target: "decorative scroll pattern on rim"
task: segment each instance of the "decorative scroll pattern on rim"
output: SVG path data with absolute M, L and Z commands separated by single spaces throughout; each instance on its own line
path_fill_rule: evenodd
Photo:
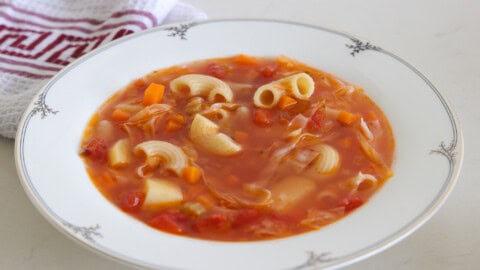
M 185 40 L 187 40 L 186 35 L 186 34 L 190 27 L 191 27 L 196 24 L 194 23 L 188 23 L 184 24 L 180 24 L 178 25 L 165 28 L 163 30 L 171 32 L 168 35 L 168 36 L 173 37 L 180 37 L 180 39 Z
M 298 270 L 313 269 L 320 266 L 320 264 L 328 262 L 334 260 L 334 258 L 330 257 L 331 253 L 329 252 L 323 252 L 319 254 L 315 254 L 315 252 L 311 251 L 308 252 L 308 257 L 306 262 L 293 268 L 290 269 L 293 270 Z
M 69 228 L 76 234 L 80 233 L 82 237 L 91 242 L 95 243 L 95 241 L 94 237 L 104 238 L 103 237 L 103 235 L 99 232 L 98 231 L 101 227 L 98 223 L 94 226 L 85 227 L 79 226 L 74 225 L 70 223 L 64 221 L 63 224 L 65 227 Z
M 457 153 L 455 152 L 456 146 L 455 142 L 453 139 L 448 146 L 443 142 L 441 142 L 438 149 L 431 150 L 430 153 L 431 154 L 439 154 L 445 156 L 448 160 L 450 164 L 450 165 L 454 166 L 456 162 L 456 155 Z
M 345 44 L 347 48 L 351 49 L 351 50 L 350 54 L 354 57 L 357 54 L 363 51 L 369 50 L 380 51 L 381 49 L 380 47 L 376 46 L 373 45 L 368 42 L 365 43 L 355 38 L 351 38 L 351 41 L 355 44 Z
M 55 114 L 59 112 L 55 110 L 54 110 L 47 105 L 45 101 L 46 93 L 47 92 L 44 92 L 40 94 L 37 100 L 34 104 L 34 107 L 31 112 L 32 116 L 38 113 L 42 114 L 41 115 L 42 120 L 43 119 L 50 114 Z

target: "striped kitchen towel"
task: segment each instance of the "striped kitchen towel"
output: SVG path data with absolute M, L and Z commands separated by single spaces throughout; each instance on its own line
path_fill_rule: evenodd
M 175 0 L 105 0 L 99 1 L 77 0 L 0 0 L 0 135 L 10 138 L 15 136 L 16 128 L 21 115 L 33 97 L 49 79 L 64 67 L 77 58 L 105 43 L 129 34 L 147 29 L 161 24 L 180 21 L 205 19 L 206 15 L 202 11 L 182 2 Z

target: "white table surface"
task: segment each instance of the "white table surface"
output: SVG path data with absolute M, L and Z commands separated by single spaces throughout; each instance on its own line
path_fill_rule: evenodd
M 415 66 L 433 82 L 449 101 L 459 118 L 465 141 L 465 150 L 463 168 L 456 187 L 445 204 L 431 220 L 403 241 L 383 252 L 346 268 L 351 270 L 358 269 L 480 269 L 480 161 L 480 0 L 459 0 L 455 1 L 439 0 L 371 0 L 355 1 L 339 0 L 335 1 L 313 0 L 296 1 L 292 0 L 239 0 L 235 1 L 215 0 L 189 0 L 191 4 L 203 9 L 212 19 L 225 18 L 269 18 L 300 22 L 327 27 L 346 32 L 384 48 L 400 56 Z M 14 161 L 14 141 L 0 137 L 0 269 L 33 269 L 44 270 L 67 269 L 73 270 L 82 269 L 131 269 L 82 248 L 52 227 L 35 209 L 23 191 L 16 172 Z

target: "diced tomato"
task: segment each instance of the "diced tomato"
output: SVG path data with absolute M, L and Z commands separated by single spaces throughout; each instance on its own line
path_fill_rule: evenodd
M 134 212 L 140 210 L 140 209 L 143 204 L 145 198 L 145 194 L 143 192 L 139 191 L 134 191 L 126 194 L 121 198 L 121 208 L 125 211 L 130 212 Z
M 83 151 L 82 154 L 88 157 L 93 160 L 98 161 L 106 161 L 108 147 L 104 139 L 100 138 L 94 138 L 88 142 Z
M 235 218 L 232 225 L 235 227 L 244 226 L 242 225 L 248 224 L 258 219 L 261 215 L 261 214 L 258 210 L 252 209 L 245 209 L 241 210 L 238 210 L 235 216 Z
M 147 85 L 147 84 L 144 79 L 138 79 L 134 81 L 134 85 L 139 88 L 143 88 L 142 89 L 146 87 Z
M 220 79 L 224 79 L 226 77 L 227 73 L 225 66 L 223 66 L 217 63 L 210 63 L 206 68 L 209 75 L 216 77 Z
M 316 110 L 309 120 L 307 124 L 307 126 L 311 129 L 317 130 L 320 129 L 325 120 L 326 116 L 325 110 L 324 108 L 320 108 Z
M 345 212 L 349 212 L 357 208 L 363 204 L 364 202 L 358 195 L 355 195 L 345 198 L 339 202 L 339 206 L 344 206 L 345 208 Z
M 182 223 L 187 221 L 188 220 L 188 216 L 187 215 L 183 213 L 178 210 L 168 210 L 164 213 L 169 215 L 176 221 Z
M 179 221 L 177 216 L 171 213 L 166 212 L 158 215 L 151 219 L 149 223 L 152 226 L 161 230 L 176 234 L 180 234 L 184 233 L 185 229 Z
M 274 75 L 278 68 L 278 65 L 276 64 L 270 64 L 261 67 L 260 72 L 264 77 L 272 77 Z
M 193 226 L 193 228 L 199 232 L 220 231 L 224 231 L 230 228 L 231 223 L 229 219 L 226 214 L 222 213 L 214 213 L 204 216 L 203 216 L 197 219 Z
M 265 109 L 254 109 L 253 114 L 253 119 L 254 123 L 260 126 L 264 127 L 272 125 L 274 121 L 274 118 L 275 116 L 273 111 Z

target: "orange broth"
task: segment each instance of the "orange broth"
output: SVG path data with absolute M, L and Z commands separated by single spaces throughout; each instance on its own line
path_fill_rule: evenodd
M 196 238 L 225 241 L 252 241 L 285 237 L 314 230 L 335 222 L 366 202 L 392 174 L 391 168 L 394 156 L 394 139 L 390 125 L 381 109 L 365 94 L 364 90 L 327 73 L 282 56 L 275 58 L 259 58 L 243 55 L 233 57 L 203 60 L 155 71 L 131 83 L 104 103 L 92 118 L 85 131 L 80 152 L 93 183 L 108 200 L 133 217 L 161 231 Z M 170 81 L 184 74 L 203 74 L 215 77 L 227 83 L 234 94 L 233 103 L 239 105 L 235 108 L 224 108 L 225 113 L 206 111 L 217 101 L 209 102 L 204 96 L 197 107 L 190 104 L 195 97 L 174 94 L 169 85 Z M 253 103 L 253 95 L 261 85 L 304 71 L 313 78 L 315 91 L 308 100 L 286 99 L 295 104 L 282 109 L 277 106 L 271 109 L 257 108 Z M 181 148 L 191 163 L 201 174 L 198 179 L 176 174 L 164 168 L 161 157 L 155 164 L 145 166 L 146 157 L 132 150 L 139 143 L 152 140 L 168 142 Z M 196 113 L 202 114 L 218 125 L 220 131 L 231 138 L 243 148 L 239 153 L 229 156 L 218 156 L 195 144 L 189 137 L 190 124 Z M 134 115 L 148 106 L 144 104 L 145 91 L 152 82 L 164 86 L 163 96 L 158 103 L 171 105 L 171 110 L 140 125 L 127 125 Z M 172 183 L 181 190 L 182 200 L 149 207 L 143 205 L 147 192 L 145 178 L 163 180 Z M 339 157 L 338 167 L 333 173 L 320 174 L 312 168 L 320 157 L 314 148 L 321 144 L 327 145 L 336 150 Z M 128 163 L 118 167 L 110 165 L 108 152 L 120 138 L 128 141 Z M 291 203 L 284 197 L 295 196 L 295 190 L 305 183 L 307 191 Z M 292 177 L 299 177 L 298 184 L 282 184 L 277 183 Z M 283 200 L 287 200 L 286 207 L 278 206 Z M 359 183 L 359 175 L 368 176 Z M 293 119 L 301 119 L 300 123 L 293 124 Z M 301 138 L 299 134 L 310 134 Z M 246 198 L 247 202 L 235 198 Z

